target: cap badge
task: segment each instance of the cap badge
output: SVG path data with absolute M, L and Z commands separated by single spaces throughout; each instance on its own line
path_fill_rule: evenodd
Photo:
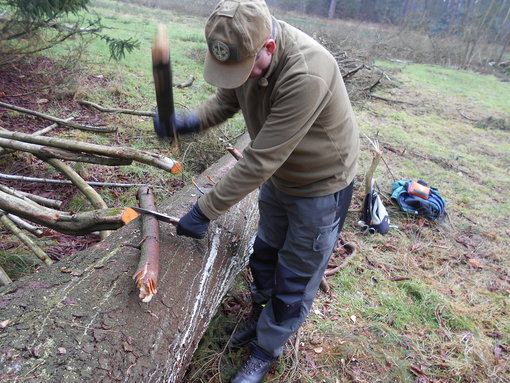
M 218 61 L 222 62 L 227 61 L 230 57 L 230 50 L 229 46 L 225 43 L 220 41 L 216 41 L 212 44 L 211 48 L 211 52 Z

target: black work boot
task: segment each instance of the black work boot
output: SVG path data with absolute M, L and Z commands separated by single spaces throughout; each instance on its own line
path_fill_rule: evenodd
M 276 360 L 276 358 L 269 358 L 259 359 L 258 354 L 252 352 L 248 359 L 245 363 L 232 379 L 230 383 L 258 383 L 262 382 Z
M 257 303 L 253 303 L 252 308 L 250 315 L 244 322 L 242 326 L 232 337 L 230 341 L 229 346 L 234 349 L 240 348 L 254 340 L 256 337 L 256 329 L 258 320 L 263 309 L 263 306 Z

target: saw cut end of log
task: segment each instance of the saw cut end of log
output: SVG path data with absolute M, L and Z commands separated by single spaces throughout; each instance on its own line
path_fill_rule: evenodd
M 169 64 L 169 43 L 166 26 L 162 24 L 159 24 L 157 33 L 153 44 L 152 51 L 152 55 L 153 65 L 156 66 L 162 64 Z
M 123 212 L 121 216 L 121 221 L 125 224 L 127 224 L 138 217 L 140 215 L 136 211 L 131 208 L 126 208 Z
M 172 166 L 171 171 L 172 174 L 180 174 L 182 172 L 183 168 L 183 166 L 181 162 L 174 162 L 176 163 Z
M 157 287 L 156 289 L 157 284 L 155 280 L 150 278 L 145 279 L 147 272 L 147 263 L 145 267 L 134 275 L 133 278 L 135 281 L 136 286 L 140 289 L 139 296 L 142 302 L 146 303 L 150 302 L 152 298 L 157 292 Z

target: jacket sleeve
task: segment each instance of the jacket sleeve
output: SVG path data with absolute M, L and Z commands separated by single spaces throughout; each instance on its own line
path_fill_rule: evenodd
M 240 107 L 234 90 L 222 89 L 218 89 L 214 96 L 210 97 L 199 106 L 196 111 L 201 123 L 201 128 L 206 129 L 215 126 L 227 120 L 239 111 Z
M 256 137 L 243 152 L 243 159 L 237 162 L 233 169 L 222 178 L 209 193 L 200 198 L 198 202 L 201 210 L 209 219 L 215 219 L 273 175 L 282 165 L 307 133 L 326 104 L 330 95 L 329 89 L 324 80 L 316 76 L 304 73 L 295 76 L 279 86 L 275 94 L 270 113 L 264 124 Z

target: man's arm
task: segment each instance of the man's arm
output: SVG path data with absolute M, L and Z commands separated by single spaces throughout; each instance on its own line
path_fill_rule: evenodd
M 240 110 L 240 107 L 234 90 L 226 89 L 218 89 L 214 96 L 210 97 L 199 106 L 194 112 L 197 116 L 201 123 L 202 128 L 205 129 L 218 125 L 231 117 Z
M 199 199 L 198 205 L 205 216 L 211 219 L 215 219 L 259 186 L 279 169 L 303 138 L 315 121 L 327 102 L 329 94 L 328 86 L 321 78 L 308 74 L 302 74 L 280 86 L 277 92 L 275 101 L 271 108 L 271 112 L 257 136 L 243 152 L 244 158 L 239 161 L 232 170 L 223 177 L 210 192 Z

